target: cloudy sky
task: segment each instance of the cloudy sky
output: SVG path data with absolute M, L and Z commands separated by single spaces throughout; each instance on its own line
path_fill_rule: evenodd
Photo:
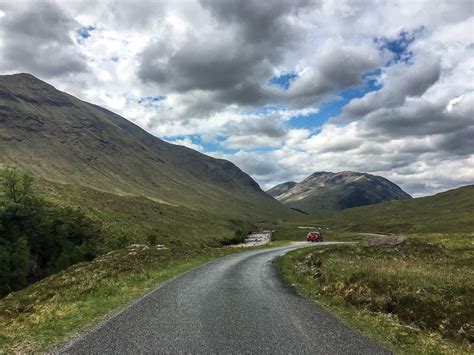
M 262 0 L 86 1 L 0 1 L 0 73 L 29 72 L 61 89 L 120 114 L 162 139 L 193 148 L 210 155 L 231 160 L 257 180 L 264 189 L 287 180 L 298 181 L 316 171 L 361 171 L 386 176 L 417 197 L 474 182 L 474 0 L 410 0 L 406 1 L 332 0 Z

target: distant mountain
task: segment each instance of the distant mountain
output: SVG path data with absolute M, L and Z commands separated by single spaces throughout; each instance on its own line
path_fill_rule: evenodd
M 409 199 L 412 197 L 405 192 L 397 185 L 382 177 L 369 174 L 345 171 L 340 173 L 322 172 L 317 172 L 311 175 L 299 183 L 292 182 L 288 182 L 277 185 L 266 192 L 288 207 L 308 213 L 314 213 L 337 210 L 373 204 L 391 200 Z
M 171 222 L 163 217 L 167 213 L 152 212 L 157 208 L 170 209 L 169 216 L 182 213 L 186 217 L 209 213 L 231 219 L 253 219 L 288 214 L 287 209 L 265 193 L 253 179 L 229 161 L 213 158 L 188 148 L 168 143 L 150 134 L 124 118 L 103 108 L 80 100 L 61 91 L 29 74 L 0 75 L 0 164 L 14 165 L 52 184 L 47 192 L 56 199 L 65 199 L 72 204 L 82 204 L 102 217 L 101 211 L 108 208 L 104 201 L 106 196 L 113 199 L 117 209 L 138 214 L 131 201 L 144 198 L 155 203 L 154 207 L 147 206 L 140 216 L 147 214 L 146 226 L 153 224 L 165 230 Z M 109 217 L 121 223 L 123 218 Z M 97 194 L 105 194 L 99 199 Z M 96 204 L 103 204 L 99 209 Z
M 291 182 L 287 182 L 279 184 L 273 187 L 269 190 L 267 190 L 267 193 L 273 197 L 276 197 L 282 195 L 286 193 L 296 185 L 297 185 L 297 183 L 293 181 L 289 181 Z

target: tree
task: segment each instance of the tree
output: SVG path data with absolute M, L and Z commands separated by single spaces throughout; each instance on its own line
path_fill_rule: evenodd
M 26 203 L 32 199 L 33 195 L 33 179 L 29 175 L 21 173 L 15 168 L 8 167 L 4 169 L 0 175 L 0 179 L 2 186 L 3 193 L 5 198 L 10 201 L 16 203 Z
M 13 168 L 8 168 L 0 172 L 0 297 L 13 290 L 19 289 L 46 276 L 66 268 L 75 263 L 86 260 L 92 260 L 97 254 L 96 242 L 100 237 L 100 230 L 96 224 L 79 210 L 71 208 L 66 208 L 47 202 L 34 194 L 33 187 L 33 178 Z

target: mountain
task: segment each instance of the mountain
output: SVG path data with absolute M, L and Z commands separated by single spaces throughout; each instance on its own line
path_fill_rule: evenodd
M 423 233 L 469 233 L 472 237 L 474 229 L 474 185 L 469 185 L 450 190 L 431 196 L 402 200 L 397 200 L 330 213 L 323 214 L 316 217 L 318 223 L 355 232 L 402 233 L 408 232 Z
M 289 182 L 282 183 L 275 186 L 268 190 L 267 189 L 267 193 L 273 197 L 277 197 L 286 193 L 296 185 L 297 185 L 297 183 L 293 181 L 289 181 Z
M 325 172 L 316 172 L 298 183 L 292 182 L 287 182 L 275 186 L 266 192 L 288 207 L 308 213 L 316 213 L 326 211 L 340 210 L 360 206 L 373 204 L 391 200 L 409 199 L 412 197 L 405 192 L 397 185 L 382 177 L 364 173 L 359 173 L 346 171 L 337 173 Z
M 111 224 L 116 224 L 139 233 L 140 227 L 130 226 L 138 220 L 130 220 L 130 215 L 135 214 L 146 228 L 160 230 L 165 234 L 197 234 L 189 224 L 203 220 L 204 215 L 211 216 L 205 219 L 220 226 L 213 232 L 217 234 L 232 227 L 232 221 L 265 219 L 288 214 L 287 209 L 265 193 L 253 179 L 229 161 L 213 158 L 188 148 L 168 143 L 150 134 L 124 118 L 98 106 L 88 103 L 61 91 L 29 74 L 0 75 L 0 164 L 17 166 L 41 180 L 44 192 L 51 198 L 71 205 L 80 206 Z M 206 230 L 203 223 L 202 233 L 213 233 L 210 224 Z M 186 224 L 177 233 L 178 223 Z

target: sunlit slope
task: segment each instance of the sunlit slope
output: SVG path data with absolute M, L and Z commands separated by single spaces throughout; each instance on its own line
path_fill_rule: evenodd
M 100 107 L 79 100 L 28 74 L 0 76 L 0 163 L 17 166 L 37 177 L 67 186 L 90 188 L 120 196 L 143 196 L 158 203 L 194 210 L 198 210 L 229 217 L 254 219 L 288 215 L 288 210 L 262 191 L 255 181 L 230 162 L 210 157 L 185 147 L 173 145 L 156 138 L 124 118 Z
M 355 231 L 404 232 L 474 232 L 474 185 L 468 185 L 431 196 L 406 200 L 384 202 L 379 204 L 349 209 L 334 213 L 326 214 L 313 217 L 315 221 L 340 227 Z

